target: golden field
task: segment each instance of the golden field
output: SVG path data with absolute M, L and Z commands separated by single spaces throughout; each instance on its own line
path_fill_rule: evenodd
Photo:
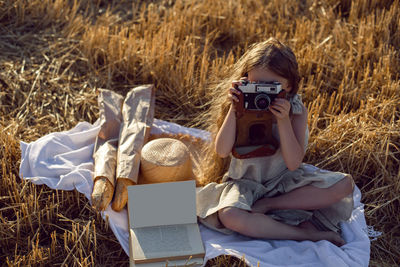
M 310 140 L 305 162 L 326 169 L 351 173 L 362 192 L 367 224 L 382 232 L 382 236 L 371 243 L 371 266 L 398 266 L 400 259 L 400 47 L 400 1 L 358 0 L 285 1 L 181 0 L 138 1 L 74 0 L 0 0 L 0 251 L 0 264 L 6 266 L 86 266 L 127 265 L 128 258 L 106 223 L 96 211 L 92 209 L 87 199 L 76 191 L 58 191 L 26 182 L 19 177 L 20 152 L 19 141 L 31 142 L 51 132 L 68 130 L 81 121 L 95 122 L 98 116 L 96 88 L 108 88 L 125 95 L 135 85 L 153 83 L 156 87 L 156 118 L 178 123 L 182 125 L 207 129 L 212 122 L 207 120 L 210 101 L 215 94 L 210 84 L 225 77 L 233 64 L 252 43 L 274 36 L 291 46 L 297 57 L 302 78 L 299 91 L 309 112 Z M 245 266 L 242 262 L 229 257 L 219 257 L 206 266 Z

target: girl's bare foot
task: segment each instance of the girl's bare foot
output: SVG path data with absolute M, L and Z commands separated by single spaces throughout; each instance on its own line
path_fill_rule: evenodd
M 339 247 L 340 247 L 346 244 L 345 240 L 340 236 L 341 235 L 335 232 L 331 231 L 329 232 L 327 232 L 330 236 L 327 240 Z
M 322 239 L 318 239 L 314 240 L 315 241 L 323 240 L 327 240 L 339 247 L 345 244 L 345 242 L 339 234 L 335 232 L 331 231 L 320 231 L 309 221 L 305 221 L 298 225 L 301 228 L 307 229 L 314 232 L 315 233 L 320 233 L 320 238 L 322 237 Z
M 316 231 L 309 229 L 313 232 L 311 235 L 311 240 L 316 241 L 322 240 L 326 240 L 334 244 L 339 247 L 340 247 L 346 243 L 342 237 L 338 233 L 331 231 Z

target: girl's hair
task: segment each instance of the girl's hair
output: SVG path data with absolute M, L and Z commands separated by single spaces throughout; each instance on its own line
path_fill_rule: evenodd
M 290 95 L 292 96 L 296 94 L 298 90 L 298 84 L 300 79 L 297 60 L 291 48 L 285 45 L 273 37 L 263 42 L 253 44 L 234 66 L 234 75 L 239 75 L 237 79 L 242 77 L 246 77 L 249 71 L 256 68 L 266 68 L 278 75 L 288 80 L 291 89 Z
M 225 118 L 230 106 L 230 102 L 227 96 L 227 90 L 232 87 L 232 81 L 238 80 L 242 77 L 246 77 L 249 71 L 256 68 L 266 68 L 278 75 L 288 80 L 288 85 L 292 88 L 289 97 L 295 95 L 298 90 L 298 86 L 300 78 L 298 68 L 297 60 L 291 48 L 274 38 L 269 38 L 268 40 L 251 45 L 248 49 L 233 67 L 232 75 L 216 84 L 211 93 L 210 108 L 205 115 L 207 122 L 207 130 L 211 132 L 212 136 L 212 142 L 205 149 L 205 158 L 202 163 L 202 168 L 203 176 L 199 179 L 199 183 L 203 185 L 214 181 L 219 182 L 227 168 L 229 163 L 230 158 L 223 159 L 218 156 L 215 151 L 215 138 Z

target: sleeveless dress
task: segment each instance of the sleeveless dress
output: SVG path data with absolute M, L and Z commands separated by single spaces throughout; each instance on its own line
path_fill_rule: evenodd
M 263 197 L 272 197 L 289 192 L 295 189 L 306 185 L 310 185 L 321 188 L 328 188 L 350 174 L 335 172 L 320 169 L 311 165 L 303 163 L 298 169 L 291 171 L 287 168 L 283 158 L 280 147 L 273 155 L 269 156 L 244 159 L 238 159 L 230 155 L 231 159 L 230 165 L 228 170 L 224 175 L 221 183 L 210 183 L 198 190 L 196 194 L 196 212 L 200 223 L 210 228 L 226 234 L 230 234 L 234 233 L 232 230 L 225 228 L 218 218 L 218 211 L 227 207 L 236 207 L 244 210 L 251 211 L 251 207 L 255 201 Z M 351 193 L 340 201 L 326 208 L 312 211 L 304 210 L 276 210 L 267 212 L 266 215 L 270 216 L 275 219 L 290 225 L 297 225 L 305 221 L 309 221 L 320 230 L 340 232 L 340 228 L 339 223 L 350 218 L 353 208 L 353 199 Z M 295 95 L 290 101 L 293 114 L 302 114 L 302 105 L 299 95 Z M 274 137 L 279 141 L 279 136 L 276 124 L 272 127 Z M 308 129 L 306 130 L 305 147 L 308 145 Z

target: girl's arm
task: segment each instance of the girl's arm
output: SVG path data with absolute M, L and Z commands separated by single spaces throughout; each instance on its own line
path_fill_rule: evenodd
M 238 97 L 240 93 L 237 89 L 234 88 L 235 86 L 240 84 L 240 81 L 233 81 L 232 86 L 228 91 L 228 98 L 231 103 L 230 108 L 221 127 L 218 132 L 216 138 L 215 144 L 215 148 L 216 152 L 220 157 L 225 158 L 230 154 L 234 144 L 236 136 L 236 118 L 235 109 L 236 105 L 239 101 Z M 243 79 L 248 79 L 244 77 Z
M 217 134 L 215 144 L 215 148 L 216 152 L 219 156 L 223 158 L 227 157 L 230 153 L 234 144 L 236 135 L 236 116 L 235 111 L 233 107 L 233 105 L 232 104 L 223 123 Z
M 303 105 L 303 110 L 302 114 L 297 115 L 293 115 L 291 120 L 289 116 L 290 104 L 287 100 L 283 99 L 277 99 L 275 103 L 271 107 L 271 111 L 275 116 L 277 120 L 278 129 L 280 138 L 280 143 L 283 157 L 286 165 L 289 170 L 294 170 L 298 168 L 302 162 L 305 153 L 304 148 L 305 135 L 307 124 L 307 110 Z

